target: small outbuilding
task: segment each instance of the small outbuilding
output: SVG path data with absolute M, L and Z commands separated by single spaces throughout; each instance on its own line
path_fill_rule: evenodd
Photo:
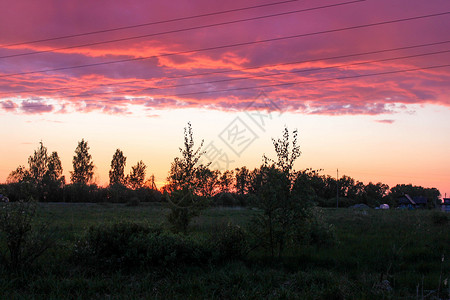
M 422 196 L 414 196 L 412 197 L 407 194 L 406 194 L 401 197 L 397 199 L 397 204 L 398 202 L 399 207 L 407 207 L 420 208 L 424 208 L 427 206 L 428 200 L 426 197 Z
M 443 201 L 441 205 L 441 210 L 446 212 L 450 212 L 450 198 L 443 198 Z

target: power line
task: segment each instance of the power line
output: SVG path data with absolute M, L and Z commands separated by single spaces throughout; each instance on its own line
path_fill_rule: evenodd
M 354 75 L 312 80 L 300 81 L 292 82 L 261 85 L 255 86 L 226 89 L 210 91 L 205 91 L 186 93 L 181 93 L 169 95 L 164 95 L 164 97 L 177 97 L 199 95 L 204 94 L 224 92 L 229 92 L 245 90 L 256 89 L 271 87 L 290 86 L 299 84 L 310 83 L 325 82 L 337 80 L 353 79 L 358 78 L 379 76 L 410 72 L 416 71 L 436 69 L 441 68 L 450 67 L 450 64 L 443 65 L 439 65 L 424 67 L 391 71 L 380 72 L 376 73 Z M 107 94 L 105 93 L 94 93 L 90 94 L 72 95 L 65 98 L 69 98 L 87 96 L 102 94 Z M 91 100 L 87 99 L 83 102 L 111 102 L 117 100 Z M 28 103 L 27 107 L 37 107 L 44 106 L 41 104 L 37 105 L 29 104 Z
M 155 55 L 144 57 L 109 61 L 75 66 L 63 67 L 44 70 L 30 71 L 0 75 L 0 78 L 22 75 L 33 74 L 47 72 L 81 68 L 105 65 L 127 62 L 144 60 L 152 58 L 164 57 L 185 54 L 208 51 L 228 48 L 244 46 L 277 41 L 297 38 L 322 34 L 325 34 L 350 30 L 370 27 L 395 23 L 415 20 L 440 16 L 450 14 L 450 12 L 444 12 L 442 13 L 432 14 L 419 16 L 400 19 L 353 26 L 341 28 L 322 31 L 275 38 L 256 41 L 246 42 L 203 48 L 192 50 L 187 50 L 178 52 L 159 54 L 161 55 Z
M 281 75 L 289 74 L 293 74 L 318 71 L 360 65 L 404 59 L 447 53 L 450 52 L 450 50 L 444 50 L 440 51 L 397 57 L 366 61 L 325 67 L 321 68 L 305 69 L 294 71 L 280 72 L 276 73 L 232 78 L 201 82 L 193 83 L 179 84 L 171 85 L 160 87 L 155 87 L 118 91 L 100 92 L 88 93 L 84 93 L 76 95 L 65 96 L 69 98 L 97 95 L 101 95 L 119 93 L 130 93 L 140 92 L 148 90 L 163 90 L 173 88 L 191 86 L 207 84 L 227 82 L 241 80 L 245 80 L 257 78 L 262 78 Z
M 65 50 L 98 45 L 119 42 L 126 41 L 148 37 L 152 37 L 167 34 L 177 33 L 194 30 L 234 24 L 244 22 L 258 20 L 273 17 L 277 17 L 286 15 L 299 13 L 322 9 L 357 3 L 366 0 L 356 0 L 352 1 L 317 7 L 307 9 L 303 9 L 267 15 L 254 17 L 235 20 L 211 24 L 207 25 L 203 25 L 179 29 L 155 33 L 122 38 L 103 41 L 97 42 L 88 43 L 76 45 L 37 51 L 15 54 L 0 56 L 0 59 L 32 55 L 36 54 L 47 53 L 60 50 Z
M 303 83 L 310 83 L 323 82 L 335 80 L 351 79 L 358 78 L 375 76 L 395 74 L 398 73 L 410 72 L 414 71 L 434 69 L 438 68 L 449 67 L 450 63 L 445 65 L 440 65 L 418 68 L 408 69 L 404 70 L 390 71 L 368 74 L 363 74 L 347 76 L 344 76 L 332 78 L 303 81 L 284 83 L 272 84 L 264 85 L 249 87 L 244 87 L 228 89 L 209 91 L 196 92 L 188 93 L 184 93 L 169 95 L 165 95 L 171 97 L 188 96 L 204 94 L 210 93 L 227 92 L 243 90 L 254 89 L 268 87 L 275 87 L 284 86 L 295 85 Z
M 240 80 L 246 80 L 250 79 L 268 77 L 280 75 L 301 73 L 315 71 L 322 71 L 322 70 L 338 68 L 359 65 L 380 62 L 390 61 L 395 60 L 406 59 L 439 54 L 446 53 L 450 52 L 450 50 L 441 50 L 443 51 L 429 52 L 431 53 L 418 54 L 406 56 L 390 58 L 361 62 L 339 65 L 320 68 L 306 69 L 294 71 L 279 72 L 277 73 L 258 75 L 242 77 L 234 78 L 230 78 L 211 81 L 202 82 L 194 83 L 180 84 L 165 86 L 161 88 L 157 87 L 145 88 L 136 91 L 154 90 L 155 89 L 159 90 L 169 88 L 191 86 L 205 84 L 226 82 Z
M 304 63 L 328 60 L 347 58 L 366 55 L 383 53 L 402 50 L 407 50 L 422 47 L 433 46 L 445 44 L 450 43 L 450 39 L 446 41 L 443 41 L 423 44 L 393 48 L 363 52 L 329 57 L 313 59 L 309 60 L 304 60 L 289 62 L 274 64 L 255 66 L 244 68 L 228 70 L 224 70 L 200 73 L 191 74 L 175 76 L 164 77 L 165 80 L 170 79 L 177 79 L 193 77 L 228 73 L 242 71 L 252 70 L 256 69 L 290 65 Z M 74 86 L 75 88 L 80 87 L 86 88 L 87 87 L 99 87 L 112 86 L 126 84 L 131 84 L 150 81 L 157 81 L 154 79 L 144 79 L 140 80 L 136 80 L 123 82 L 102 84 L 86 85 L 82 85 Z M 41 91 L 59 91 L 68 90 L 65 86 L 64 88 L 46 88 L 29 90 L 25 90 L 10 92 L 1 92 L 0 95 L 11 94 L 25 93 Z
M 70 98 L 87 96 L 100 95 L 119 93 L 130 93 L 140 92 L 148 90 L 163 90 L 171 88 L 191 86 L 207 84 L 227 82 L 239 80 L 245 80 L 257 78 L 261 78 L 274 76 L 288 74 L 294 74 L 308 72 L 320 71 L 330 69 L 360 65 L 381 62 L 404 59 L 414 58 L 423 56 L 439 54 L 446 53 L 450 52 L 450 50 L 442 50 L 444 51 L 439 51 L 428 53 L 397 57 L 360 62 L 345 64 L 320 68 L 306 69 L 294 71 L 281 72 L 277 73 L 258 75 L 242 77 L 234 78 L 230 78 L 218 80 L 202 82 L 182 84 L 170 85 L 169 86 L 134 89 L 130 90 L 104 92 L 84 93 L 76 95 L 70 95 L 65 97 Z
M 196 15 L 165 20 L 145 23 L 134 25 L 125 26 L 108 29 L 101 30 L 82 33 L 42 39 L 9 44 L 1 45 L 0 47 L 7 47 L 38 43 L 43 42 L 76 37 L 91 35 L 122 30 L 135 28 L 168 23 L 204 17 L 236 12 L 258 8 L 272 6 L 294 2 L 297 2 L 301 0 L 287 0 L 278 2 L 264 4 L 233 9 L 215 12 Z

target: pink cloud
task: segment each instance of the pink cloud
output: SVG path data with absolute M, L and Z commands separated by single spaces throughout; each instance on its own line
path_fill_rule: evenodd
M 26 100 L 21 102 L 20 108 L 24 113 L 29 114 L 39 114 L 52 112 L 54 108 L 53 105 L 49 105 L 44 102 L 41 100 Z
M 139 105 L 147 108 L 166 109 L 185 107 L 201 107 L 224 110 L 242 110 L 257 97 L 260 90 L 264 90 L 270 98 L 277 101 L 287 110 L 323 114 L 363 114 L 374 115 L 394 112 L 389 105 L 433 103 L 450 107 L 450 69 L 445 68 L 372 76 L 367 75 L 439 65 L 449 60 L 450 54 L 446 53 L 366 64 L 362 62 L 440 51 L 449 48 L 447 44 L 335 59 L 323 59 L 352 54 L 436 42 L 448 39 L 446 27 L 450 26 L 449 18 L 445 16 L 283 40 L 274 42 L 173 55 L 166 54 L 301 34 L 305 34 L 370 23 L 448 11 L 450 4 L 444 0 L 429 2 L 401 0 L 395 3 L 385 0 L 375 2 L 367 1 L 356 4 L 261 20 L 126 41 L 10 58 L 0 59 L 0 99 L 3 109 L 13 110 L 9 99 L 53 99 L 61 108 L 38 101 L 24 101 L 19 105 L 24 113 L 65 112 L 72 110 L 87 112 L 96 111 L 112 114 L 129 114 L 129 106 Z M 131 0 L 124 9 L 123 3 L 96 1 L 82 6 L 53 0 L 45 0 L 39 3 L 16 3 L 0 4 L 0 11 L 6 12 L 0 19 L 1 36 L 0 43 L 4 45 L 43 38 L 117 27 L 248 6 L 255 3 L 244 3 L 177 0 L 165 3 Z M 126 30 L 120 30 L 101 34 L 5 47 L 0 46 L 0 56 L 36 51 L 173 30 L 317 6 L 313 3 L 294 2 L 277 6 Z M 7 74 L 71 67 L 75 68 L 12 76 Z M 107 62 L 155 56 L 163 56 L 112 64 L 98 65 Z M 75 66 L 90 64 L 94 66 L 81 68 Z M 298 61 L 305 63 L 286 64 Z
M 5 111 L 15 111 L 18 106 L 17 104 L 10 100 L 6 100 L 8 101 L 4 101 L 0 102 L 2 107 Z

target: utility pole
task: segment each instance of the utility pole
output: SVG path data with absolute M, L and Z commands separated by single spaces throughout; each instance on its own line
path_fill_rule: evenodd
M 338 168 L 337 171 L 336 185 L 337 185 L 336 191 L 337 205 L 336 207 L 338 208 L 339 206 L 339 183 L 338 179 L 339 181 Z

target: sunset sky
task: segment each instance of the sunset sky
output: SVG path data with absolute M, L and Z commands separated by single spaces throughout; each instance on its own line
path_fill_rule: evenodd
M 364 182 L 382 182 L 392 186 L 402 183 L 438 188 L 443 197 L 450 189 L 450 0 L 385 0 L 347 1 L 329 0 L 213 1 L 209 0 L 137 1 L 4 1 L 0 2 L 0 167 L 0 182 L 5 182 L 9 173 L 20 165 L 27 165 L 27 160 L 42 140 L 49 152 L 58 151 L 67 180 L 72 169 L 72 157 L 78 142 L 83 138 L 88 141 L 95 166 L 96 183 L 106 186 L 112 156 L 119 147 L 127 157 L 127 174 L 136 161 L 143 160 L 148 166 L 147 176 L 154 174 L 160 187 L 165 181 L 170 165 L 183 143 L 183 129 L 190 120 L 197 143 L 203 138 L 207 153 L 205 161 L 220 169 L 244 166 L 251 168 L 261 165 L 263 154 L 275 157 L 271 140 L 281 136 L 283 128 L 298 129 L 302 155 L 297 162 L 296 169 L 314 168 L 333 176 L 347 175 Z

